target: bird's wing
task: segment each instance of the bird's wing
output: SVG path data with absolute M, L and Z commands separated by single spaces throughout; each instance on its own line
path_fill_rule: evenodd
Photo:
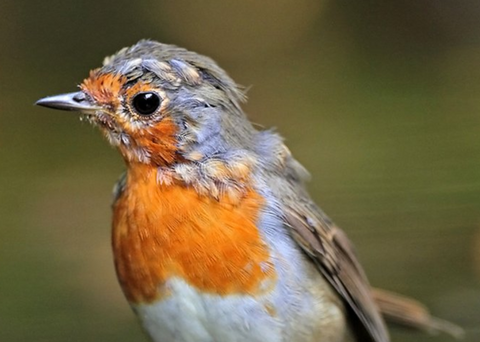
M 426 307 L 421 303 L 411 298 L 385 290 L 373 288 L 372 295 L 382 314 L 386 321 L 414 329 L 433 334 L 437 334 L 441 332 L 448 334 L 457 339 L 461 339 L 464 335 L 464 330 L 455 324 L 432 316 Z
M 344 300 L 348 306 L 358 318 L 373 341 L 378 342 L 388 342 L 389 338 L 386 327 L 372 296 L 370 286 L 363 270 L 356 257 L 353 247 L 344 232 L 333 224 L 309 199 L 297 201 L 288 200 L 284 202 L 285 220 L 293 238 L 314 262 L 325 277 Z

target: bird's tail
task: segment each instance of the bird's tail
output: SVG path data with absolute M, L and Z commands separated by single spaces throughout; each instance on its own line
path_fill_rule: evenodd
M 419 302 L 407 297 L 381 289 L 373 288 L 372 293 L 375 301 L 386 321 L 435 334 L 442 332 L 446 333 L 458 339 L 462 338 L 464 334 L 464 330 L 460 327 L 450 322 L 436 318 L 431 316 L 427 308 Z

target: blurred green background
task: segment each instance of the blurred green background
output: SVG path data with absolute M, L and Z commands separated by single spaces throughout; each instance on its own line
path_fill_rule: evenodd
M 110 251 L 110 190 L 123 168 L 122 160 L 92 127 L 80 123 L 76 115 L 33 107 L 34 101 L 43 96 L 72 91 L 104 57 L 145 37 L 186 47 L 212 57 L 242 85 L 251 86 L 246 111 L 254 122 L 279 128 L 295 156 L 312 172 L 311 193 L 318 203 L 351 236 L 373 284 L 422 299 L 436 315 L 456 322 L 467 329 L 466 341 L 480 341 L 480 49 L 480 4 L 477 0 L 371 1 L 251 1 L 69 1 L 65 0 L 25 1 L 1 0 L 0 11 L 0 341 L 146 341 L 116 283 Z M 449 336 L 432 337 L 392 328 L 393 341 L 453 341 Z

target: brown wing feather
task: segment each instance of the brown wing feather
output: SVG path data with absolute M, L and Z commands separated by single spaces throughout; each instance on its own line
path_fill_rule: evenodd
M 417 301 L 399 294 L 384 290 L 373 288 L 372 294 L 383 316 L 387 321 L 405 326 L 411 328 L 434 334 L 443 332 L 452 336 L 457 339 L 461 339 L 465 334 L 462 328 L 452 323 L 432 316 L 428 310 L 424 305 Z
M 322 273 L 344 300 L 360 321 L 373 342 L 389 342 L 389 337 L 385 324 L 371 294 L 371 289 L 364 272 L 355 255 L 353 247 L 343 231 L 337 227 L 309 200 L 297 201 L 288 200 L 284 202 L 285 208 L 285 219 L 293 237 L 296 241 L 317 265 Z

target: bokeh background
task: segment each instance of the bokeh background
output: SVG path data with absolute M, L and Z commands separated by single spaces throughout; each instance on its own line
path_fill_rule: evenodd
M 309 188 L 317 202 L 351 237 L 373 284 L 422 299 L 436 315 L 454 321 L 467 329 L 466 341 L 480 341 L 480 61 L 480 4 L 477 0 L 333 1 L 323 0 L 165 1 L 79 1 L 63 0 L 27 1 L 1 0 L 0 11 L 0 341 L 147 341 L 116 284 L 110 249 L 110 190 L 124 167 L 120 156 L 105 143 L 99 133 L 70 113 L 50 111 L 32 106 L 39 97 L 75 90 L 78 83 L 109 54 L 140 39 L 149 38 L 180 45 L 215 58 L 241 85 L 250 87 L 246 111 L 253 121 L 267 127 L 275 126 L 284 135 L 291 150 L 314 176 Z M 447 336 L 432 337 L 392 328 L 393 341 L 453 341 Z

